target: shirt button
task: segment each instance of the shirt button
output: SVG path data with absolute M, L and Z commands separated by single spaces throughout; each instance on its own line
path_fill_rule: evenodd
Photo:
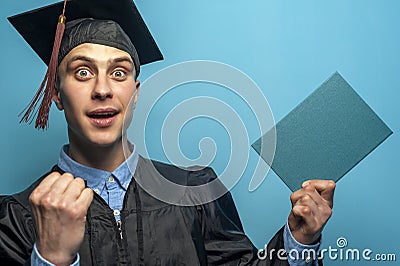
M 100 193 L 99 189 L 95 188 L 97 189 L 94 189 L 94 192 L 98 194 Z
M 307 257 L 305 261 L 307 264 L 311 262 L 311 258 L 309 257 Z
M 108 179 L 109 182 L 114 182 L 114 177 L 112 176 L 111 175 Z
M 120 215 L 120 211 L 118 210 L 114 210 L 114 216 L 119 216 Z

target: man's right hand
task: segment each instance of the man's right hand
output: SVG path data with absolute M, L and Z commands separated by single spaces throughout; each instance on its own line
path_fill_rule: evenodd
M 79 178 L 74 178 L 70 173 L 61 174 L 57 172 L 53 172 L 46 177 L 35 189 L 30 196 L 30 202 L 34 217 L 38 238 L 36 242 L 37 248 L 41 256 L 48 261 L 58 265 L 69 265 L 73 263 L 84 237 L 85 225 L 87 211 L 93 199 L 93 192 L 90 188 L 86 188 L 83 179 Z

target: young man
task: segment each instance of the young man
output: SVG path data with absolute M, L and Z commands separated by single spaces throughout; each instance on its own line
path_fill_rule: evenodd
M 217 178 L 211 169 L 184 169 L 139 157 L 134 146 L 126 138 L 126 121 L 128 125 L 140 90 L 140 83 L 137 79 L 141 64 L 161 59 L 161 54 L 131 0 L 68 1 L 67 10 L 71 10 L 57 59 L 57 71 L 52 74 L 51 61 L 45 55 L 41 56 L 49 65 L 48 79 L 57 73 L 55 85 L 44 98 L 50 97 L 59 109 L 64 111 L 68 127 L 69 144 L 62 148 L 58 164 L 23 192 L 2 199 L 0 211 L 0 260 L 7 265 L 31 264 L 36 265 L 263 265 L 288 265 L 288 261 L 278 258 L 278 250 L 296 250 L 300 254 L 305 249 L 318 249 L 322 229 L 331 215 L 335 183 L 328 181 L 313 180 L 305 183 L 301 189 L 291 195 L 292 207 L 287 223 L 270 241 L 267 251 L 277 250 L 260 259 L 257 255 L 257 251 L 245 234 L 229 191 L 216 200 L 207 203 L 184 206 L 171 204 L 158 200 L 157 196 L 142 188 L 139 181 L 162 177 L 187 187 L 205 184 Z M 36 20 L 49 17 L 63 6 L 59 4 L 28 13 L 27 17 L 38 14 Z M 310 265 L 318 262 L 302 258 L 296 261 L 290 260 L 293 265 Z M 40 120 L 37 125 L 45 127 L 47 114 L 39 111 Z M 189 188 L 185 197 L 196 199 Z M 41 54 L 42 45 L 38 45 L 37 52 Z

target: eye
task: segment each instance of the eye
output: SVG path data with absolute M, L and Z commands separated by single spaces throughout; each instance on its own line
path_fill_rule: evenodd
M 93 75 L 92 74 L 89 70 L 85 69 L 79 69 L 76 73 L 76 77 L 77 75 L 78 79 L 84 80 L 89 78 Z
M 126 72 L 121 70 L 114 70 L 116 71 L 112 72 L 111 76 L 117 79 L 122 80 L 126 78 Z

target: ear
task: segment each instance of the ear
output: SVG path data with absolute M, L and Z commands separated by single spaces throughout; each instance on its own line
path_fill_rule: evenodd
M 58 87 L 56 86 L 54 90 L 54 93 L 52 98 L 55 103 L 57 107 L 60 111 L 63 110 L 63 107 L 60 95 L 60 91 Z
M 140 91 L 140 82 L 141 81 L 137 80 L 135 82 L 135 90 L 136 88 L 134 99 L 134 100 L 135 105 L 138 100 L 138 96 Z

